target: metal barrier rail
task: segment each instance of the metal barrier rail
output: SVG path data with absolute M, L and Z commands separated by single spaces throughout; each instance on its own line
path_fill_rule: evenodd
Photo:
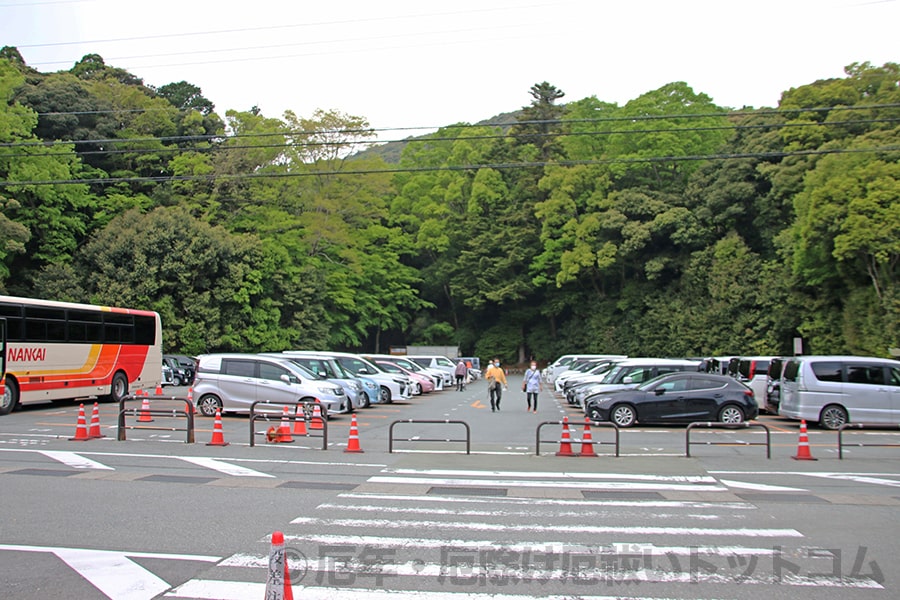
M 126 429 L 158 430 L 163 431 L 186 431 L 186 443 L 195 443 L 193 404 L 187 398 L 159 396 L 144 396 L 138 397 L 126 395 L 119 401 L 118 422 L 117 441 L 126 441 Z M 125 415 L 130 412 L 134 416 L 139 418 L 143 415 L 154 417 L 186 418 L 186 428 L 136 425 L 125 425 Z M 185 403 L 185 410 L 170 409 L 172 410 L 150 408 L 146 410 L 136 407 L 129 409 L 125 407 L 126 402 L 133 401 L 142 401 L 146 399 L 152 401 L 173 401 Z
M 292 425 L 296 420 L 298 407 L 303 406 L 303 417 L 308 426 L 307 431 L 322 431 L 322 450 L 327 450 L 328 442 L 328 423 L 326 418 L 312 416 L 313 410 L 317 404 L 324 413 L 325 408 L 316 402 L 300 401 L 289 403 L 274 403 L 267 401 L 255 401 L 251 406 L 249 415 L 250 435 L 250 446 L 254 448 L 256 432 L 254 423 L 258 420 L 282 422 L 284 407 L 294 408 L 294 414 L 288 414 Z M 268 407 L 277 407 L 281 412 L 270 411 L 257 413 L 256 409 L 259 404 Z M 311 429 L 310 425 L 315 419 L 322 423 L 322 429 Z M 306 437 L 320 437 L 313 436 L 308 433 Z
M 437 442 L 466 443 L 466 455 L 471 454 L 471 429 L 467 422 L 456 420 L 424 420 L 406 419 L 393 421 L 390 425 L 389 430 L 389 453 L 393 453 L 393 447 L 394 441 L 413 442 Z M 402 423 L 427 424 L 459 424 L 464 426 L 466 435 L 465 439 L 437 438 L 423 438 L 419 437 L 413 438 L 395 438 L 393 433 L 395 426 Z
M 767 459 L 771 459 L 771 436 L 769 427 L 761 423 L 753 422 L 745 422 L 732 424 L 717 422 L 692 422 L 687 427 L 685 436 L 686 440 L 686 457 L 690 457 L 690 445 L 705 445 L 710 446 L 714 445 L 729 446 L 741 445 L 746 446 L 766 446 Z M 696 428 L 712 428 L 735 430 L 739 429 L 760 428 L 766 431 L 766 442 L 737 442 L 733 441 L 725 442 L 691 442 L 691 431 Z
M 879 429 L 900 429 L 900 425 L 868 423 L 846 423 L 838 428 L 838 445 L 839 459 L 843 459 L 843 450 L 844 446 L 866 447 L 900 447 L 900 444 L 895 443 L 891 444 L 877 443 L 859 443 L 845 444 L 843 441 L 843 432 L 848 429 L 855 429 L 859 430 L 868 429 L 872 430 Z
M 615 457 L 620 457 L 620 429 L 616 424 L 611 422 L 589 421 L 592 428 L 599 427 L 608 427 L 613 429 L 615 434 L 615 442 L 593 441 L 594 445 L 615 445 Z M 540 447 L 542 443 L 551 443 L 558 444 L 561 440 L 541 440 L 541 429 L 547 425 L 562 425 L 563 421 L 545 421 L 538 424 L 536 430 L 536 436 L 535 455 L 540 457 Z M 572 443 L 581 443 L 582 439 L 571 439 Z M 577 423 L 569 422 L 570 427 L 577 426 Z

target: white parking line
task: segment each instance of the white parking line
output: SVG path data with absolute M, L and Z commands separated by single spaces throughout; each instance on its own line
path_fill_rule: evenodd
M 273 478 L 276 476 L 240 466 L 230 464 L 219 459 L 206 457 L 198 457 L 180 456 L 174 458 L 202 467 L 217 471 L 227 475 L 238 477 L 250 477 Z
M 332 527 L 398 529 L 405 528 L 452 530 L 551 533 L 646 535 L 733 536 L 756 537 L 802 537 L 801 533 L 794 529 L 784 528 L 708 528 L 684 527 L 632 526 L 564 525 L 508 524 L 481 522 L 415 521 L 400 521 L 384 519 L 325 519 L 313 517 L 299 517 L 291 521 L 291 524 Z
M 450 508 L 422 507 L 403 507 L 379 505 L 353 505 L 330 503 L 318 504 L 317 510 L 345 510 L 353 512 L 378 513 L 441 515 L 491 517 L 498 515 L 494 508 L 481 510 L 465 510 L 454 507 Z M 588 511 L 583 509 L 570 511 L 553 511 L 553 518 L 571 517 L 620 518 L 630 516 L 640 517 L 644 514 L 636 511 L 623 511 L 618 507 L 613 511 Z M 680 518 L 707 521 L 713 521 L 721 519 L 720 515 L 708 514 L 681 514 L 663 513 L 655 512 L 653 518 Z M 535 513 L 533 509 L 527 510 L 504 510 L 503 515 L 507 517 L 534 517 Z M 729 515 L 728 519 L 732 520 L 745 517 L 742 515 Z
M 405 590 L 333 588 L 293 585 L 292 589 L 294 597 L 306 600 L 498 600 L 572 600 L 572 595 L 552 595 L 542 596 L 484 593 L 417 591 Z M 206 600 L 242 600 L 264 597 L 266 585 L 261 583 L 208 580 L 191 580 L 165 595 L 174 598 L 188 598 Z M 589 596 L 578 594 L 579 600 L 621 600 L 621 596 Z M 629 600 L 673 600 L 666 598 L 657 598 L 629 596 Z
M 0 545 L 0 551 L 33 552 L 50 553 L 55 555 L 101 592 L 113 600 L 149 600 L 168 590 L 172 586 L 135 562 L 130 558 L 148 558 L 210 562 L 219 562 L 220 557 L 196 555 L 126 552 L 71 548 L 15 545 Z
M 60 451 L 40 450 L 39 453 L 50 458 L 58 461 L 70 467 L 77 469 L 108 470 L 115 470 L 114 468 L 84 457 L 74 452 Z
M 691 501 L 657 500 L 591 500 L 539 498 L 493 497 L 422 496 L 395 494 L 380 494 L 368 492 L 348 492 L 339 494 L 339 498 L 350 498 L 372 500 L 390 500 L 443 503 L 486 504 L 506 504 L 532 506 L 574 506 L 597 507 L 636 507 L 659 508 L 717 508 L 733 510 L 758 510 L 756 506 L 747 502 L 713 502 Z
M 757 491 L 790 492 L 808 492 L 808 490 L 801 488 L 764 484 L 736 481 L 732 480 L 720 479 L 721 483 L 733 488 Z
M 609 481 L 602 482 L 578 481 L 505 480 L 491 481 L 471 479 L 413 477 L 375 476 L 368 478 L 368 483 L 390 483 L 425 484 L 435 486 L 471 486 L 482 487 L 490 483 L 494 487 L 527 487 L 550 488 L 565 488 L 585 490 L 671 491 L 710 492 L 726 492 L 728 488 L 718 484 L 680 484 L 661 482 Z
M 493 478 L 502 477 L 535 478 L 546 480 L 551 479 L 585 479 L 659 481 L 689 483 L 717 483 L 713 477 L 705 475 L 662 475 L 623 473 L 569 472 L 525 471 L 452 470 L 444 469 L 419 469 L 389 468 L 383 470 L 382 473 L 399 474 L 450 476 L 467 476 L 471 477 L 480 476 Z

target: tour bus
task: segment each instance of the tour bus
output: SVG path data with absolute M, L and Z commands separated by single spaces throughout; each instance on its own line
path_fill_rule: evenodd
M 156 312 L 13 297 L 0 295 L 0 330 L 5 333 L 5 366 L 0 373 L 5 373 L 0 392 L 0 415 L 10 413 L 19 403 L 24 404 L 96 396 L 105 401 L 117 401 L 129 392 L 133 383 L 140 388 L 154 388 L 161 383 L 162 338 L 160 317 Z

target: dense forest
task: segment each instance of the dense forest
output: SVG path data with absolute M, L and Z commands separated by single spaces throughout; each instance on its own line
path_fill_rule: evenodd
M 385 350 L 392 344 L 460 344 L 466 354 L 551 358 L 562 352 L 591 351 L 645 355 L 779 354 L 792 352 L 793 337 L 803 337 L 806 352 L 885 355 L 900 344 L 900 86 L 900 65 L 851 64 L 842 78 L 818 81 L 786 90 L 776 108 L 723 108 L 685 83 L 673 82 L 620 105 L 592 97 L 562 101 L 565 93 L 546 81 L 522 92 L 526 105 L 511 118 L 450 125 L 426 136 L 403 140 L 402 152 L 378 153 L 375 132 L 365 118 L 333 109 L 268 117 L 256 108 L 219 112 L 196 85 L 181 81 L 156 88 L 90 54 L 66 71 L 42 73 L 27 66 L 15 48 L 0 49 L 0 292 L 156 310 L 163 316 L 166 348 L 190 353 L 318 348 Z

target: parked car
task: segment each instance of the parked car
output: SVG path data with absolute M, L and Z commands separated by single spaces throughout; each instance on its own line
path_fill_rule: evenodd
M 633 358 L 612 364 L 611 368 L 602 375 L 599 381 L 588 382 L 572 390 L 573 399 L 570 403 L 584 408 L 584 402 L 587 397 L 608 391 L 636 387 L 645 381 L 664 374 L 683 371 L 697 371 L 700 362 L 695 360 L 662 359 L 650 358 Z
M 580 377 L 593 373 L 597 373 L 604 370 L 611 362 L 615 362 L 616 359 L 602 358 L 587 358 L 577 360 L 572 363 L 569 369 L 561 373 L 555 378 L 554 384 L 554 390 L 559 394 L 563 393 L 567 382 L 573 378 Z
M 348 405 L 348 411 L 354 408 L 365 408 L 370 406 L 370 400 L 364 393 L 364 386 L 357 378 L 346 373 L 333 357 L 314 355 L 299 356 L 295 355 L 288 358 L 306 369 L 321 379 L 329 381 L 342 387 L 349 400 Z M 271 354 L 284 359 L 284 354 Z
M 736 379 L 748 385 L 754 392 L 754 397 L 757 402 L 757 406 L 764 411 L 766 407 L 766 396 L 768 381 L 767 373 L 772 357 L 761 356 L 741 357 L 738 362 Z
M 547 383 L 554 384 L 558 376 L 565 371 L 569 369 L 572 364 L 578 360 L 594 358 L 624 359 L 628 357 L 623 355 L 606 355 L 584 354 L 567 354 L 559 357 L 542 371 L 542 375 Z
M 455 381 L 455 373 L 456 362 L 444 356 L 435 355 L 431 356 L 408 355 L 407 357 L 421 366 L 427 368 L 440 371 L 443 376 L 443 383 L 445 387 L 451 386 Z
M 173 358 L 183 370 L 185 373 L 184 385 L 189 385 L 193 382 L 197 369 L 197 363 L 196 359 L 188 356 L 175 354 L 170 354 L 165 356 Z
M 790 359 L 784 367 L 779 414 L 790 419 L 818 422 L 822 428 L 834 430 L 849 422 L 876 423 L 896 425 L 900 420 L 900 361 L 888 359 L 853 356 L 804 356 Z
M 163 359 L 161 366 L 161 385 L 166 386 L 175 385 L 174 374 L 172 369 L 170 365 Z
M 295 351 L 285 351 L 284 355 L 324 355 L 334 357 L 346 372 L 371 379 L 379 384 L 378 402 L 387 404 L 391 403 L 396 399 L 409 399 L 411 395 L 411 382 L 408 377 L 394 374 L 389 374 L 370 361 L 359 355 L 350 353 L 329 351 L 325 352 Z
M 183 386 L 193 381 L 193 376 L 189 376 L 187 371 L 183 368 L 175 357 L 171 355 L 163 355 L 163 363 L 168 366 L 172 374 L 172 384 L 178 386 Z
M 610 421 L 621 427 L 629 427 L 637 423 L 650 423 L 665 422 L 688 423 L 698 421 L 719 421 L 725 423 L 738 423 L 756 418 L 758 413 L 752 390 L 744 384 L 728 376 L 691 372 L 681 372 L 661 376 L 650 380 L 633 389 L 601 393 L 586 399 L 586 411 L 591 419 L 597 421 Z
M 348 400 L 341 387 L 321 380 L 305 369 L 285 358 L 248 354 L 212 354 L 199 357 L 199 367 L 194 384 L 194 394 L 199 412 L 206 416 L 214 416 L 217 409 L 227 412 L 246 413 L 257 400 L 278 403 L 313 402 L 318 400 L 322 407 L 323 416 L 327 418 L 332 413 L 345 412 Z
M 367 354 L 362 356 L 370 361 L 374 362 L 378 360 L 387 360 L 412 372 L 430 377 L 432 379 L 435 390 L 441 392 L 444 388 L 444 372 L 440 370 L 423 367 L 406 356 L 399 356 L 380 354 Z
M 406 369 L 393 362 L 385 360 L 378 360 L 374 363 L 389 373 L 402 374 L 408 376 L 413 383 L 413 388 L 412 393 L 415 395 L 421 395 L 424 393 L 429 393 L 435 391 L 435 384 L 433 379 L 429 376 L 423 374 L 419 374 Z

